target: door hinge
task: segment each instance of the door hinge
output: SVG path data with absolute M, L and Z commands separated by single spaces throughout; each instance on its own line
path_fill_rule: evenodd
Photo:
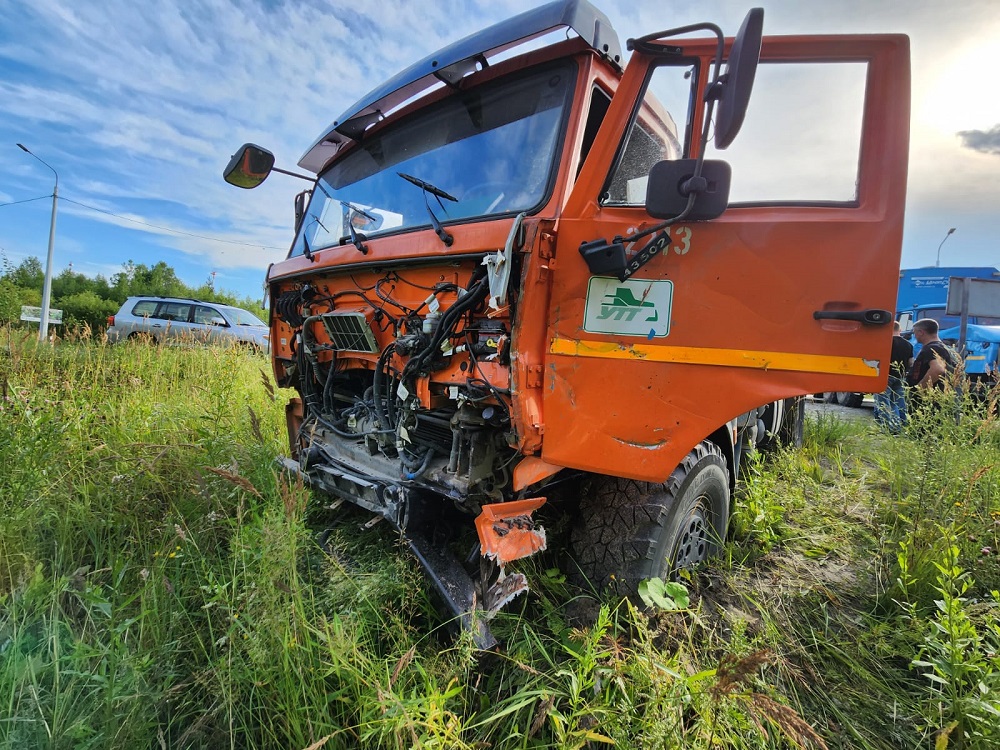
M 555 255 L 556 239 L 555 235 L 549 232 L 542 232 L 540 238 L 538 245 L 538 254 L 541 259 L 551 261 Z M 550 267 L 553 264 L 549 263 Z
M 526 386 L 529 388 L 541 388 L 543 384 L 543 374 L 544 370 L 543 365 L 529 365 L 526 369 Z

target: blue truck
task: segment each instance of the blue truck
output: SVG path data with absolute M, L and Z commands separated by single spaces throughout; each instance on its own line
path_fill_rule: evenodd
M 965 374 L 973 381 L 994 382 L 1000 375 L 1000 319 L 988 318 L 997 321 L 996 325 L 968 324 L 966 334 L 966 340 L 963 354 Z M 960 326 L 940 330 L 939 335 L 942 340 L 956 347 L 960 337 Z M 919 351 L 919 346 L 915 345 L 915 351 Z
M 1000 270 L 994 267 L 965 267 L 954 266 L 905 269 L 900 271 L 895 317 L 900 323 L 905 336 L 913 323 L 920 319 L 933 318 L 939 322 L 941 338 L 951 345 L 956 345 L 959 338 L 960 317 L 945 314 L 950 278 L 957 277 L 1000 280 Z M 1000 318 L 993 318 L 970 316 L 965 353 L 965 373 L 974 379 L 996 378 L 999 370 L 997 340 L 1000 336 Z M 823 393 L 828 401 L 854 407 L 861 406 L 864 393 Z M 917 344 L 914 354 L 920 351 Z
M 951 277 L 961 277 L 995 279 L 1000 280 L 1000 271 L 993 267 L 926 267 L 901 270 L 896 305 L 896 318 L 900 319 L 907 312 L 911 313 L 910 322 L 917 320 L 919 309 L 940 309 L 943 316 Z M 936 317 L 931 314 L 922 317 Z
M 904 331 L 910 330 L 915 321 L 930 318 L 937 320 L 940 328 L 940 339 L 953 346 L 957 346 L 960 336 L 960 316 L 945 313 L 950 277 L 1000 280 L 1000 271 L 993 267 L 931 267 L 901 270 L 896 315 Z M 963 355 L 965 373 L 973 380 L 995 380 L 1000 369 L 1000 317 L 969 316 Z M 914 354 L 918 353 L 920 348 L 917 343 Z

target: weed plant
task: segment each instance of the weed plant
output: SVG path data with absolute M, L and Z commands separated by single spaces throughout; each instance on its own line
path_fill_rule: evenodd
M 997 425 L 984 409 L 892 438 L 868 426 L 822 418 L 808 422 L 805 447 L 755 461 L 738 498 L 727 557 L 683 580 L 688 593 L 650 581 L 656 592 L 669 592 L 670 611 L 599 600 L 569 585 L 563 558 L 527 560 L 533 591 L 491 622 L 503 649 L 484 654 L 442 622 L 417 566 L 391 530 L 356 511 L 325 509 L 329 502 L 276 471 L 275 458 L 285 450 L 284 394 L 275 392 L 265 358 L 237 350 L 106 344 L 88 339 L 40 346 L 28 334 L 0 331 L 0 746 L 74 748 L 564 748 L 609 746 L 649 748 L 991 747 L 996 738 L 996 581 Z
M 970 397 L 955 382 L 946 391 L 930 393 L 901 436 L 886 435 L 866 419 L 844 420 L 823 412 L 807 420 L 804 446 L 754 463 L 746 488 L 737 496 L 735 518 L 742 521 L 730 549 L 744 551 L 750 539 L 773 539 L 766 555 L 745 555 L 723 575 L 732 589 L 727 595 L 748 610 L 753 645 L 770 647 L 780 656 L 778 686 L 792 696 L 790 703 L 823 731 L 828 743 L 849 747 L 996 747 L 1000 720 L 998 624 L 1000 620 L 997 543 L 1000 526 L 1000 431 L 997 420 L 997 392 Z

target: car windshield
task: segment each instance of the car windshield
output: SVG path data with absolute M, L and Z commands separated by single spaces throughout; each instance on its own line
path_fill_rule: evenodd
M 266 326 L 268 325 L 248 311 L 238 308 L 230 308 L 230 318 L 234 321 L 235 325 L 242 326 Z
M 513 79 L 508 78 L 452 96 L 417 113 L 381 133 L 364 139 L 356 148 L 332 165 L 319 179 L 290 255 L 314 251 L 350 240 L 350 229 L 367 236 L 431 225 L 428 207 L 444 225 L 451 221 L 529 211 L 539 206 L 548 194 L 573 80 L 573 66 L 564 62 Z M 400 176 L 400 172 L 426 184 L 423 188 Z

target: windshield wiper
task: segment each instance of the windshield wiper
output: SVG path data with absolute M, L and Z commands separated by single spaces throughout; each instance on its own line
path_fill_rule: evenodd
M 367 255 L 368 251 L 367 246 L 363 244 L 368 238 L 364 235 L 356 231 L 351 220 L 354 213 L 360 214 L 374 224 L 378 221 L 377 217 L 367 212 L 362 208 L 351 203 L 334 197 L 324 188 L 322 182 L 317 181 L 317 185 L 327 198 L 339 204 L 348 209 L 348 226 L 349 236 L 343 236 L 338 239 L 341 245 L 345 244 L 346 240 L 349 238 L 353 245 L 363 254 Z M 323 226 L 324 231 L 328 231 L 322 224 L 320 221 L 320 226 Z
M 442 210 L 447 213 L 441 198 L 458 203 L 458 199 L 441 189 L 425 181 L 405 173 L 397 172 L 400 177 L 421 189 L 424 195 L 425 205 L 431 221 L 432 227 L 437 235 L 446 246 L 451 246 L 454 241 L 453 236 L 445 230 L 429 204 L 428 194 L 435 196 Z
M 354 245 L 362 254 L 367 255 L 369 249 L 363 243 L 367 240 L 367 236 L 356 231 L 353 224 L 353 215 L 356 213 L 364 217 L 372 224 L 376 224 L 378 219 L 361 208 L 347 201 L 338 201 L 349 210 L 347 222 L 350 240 Z M 342 245 L 345 238 L 341 238 Z

